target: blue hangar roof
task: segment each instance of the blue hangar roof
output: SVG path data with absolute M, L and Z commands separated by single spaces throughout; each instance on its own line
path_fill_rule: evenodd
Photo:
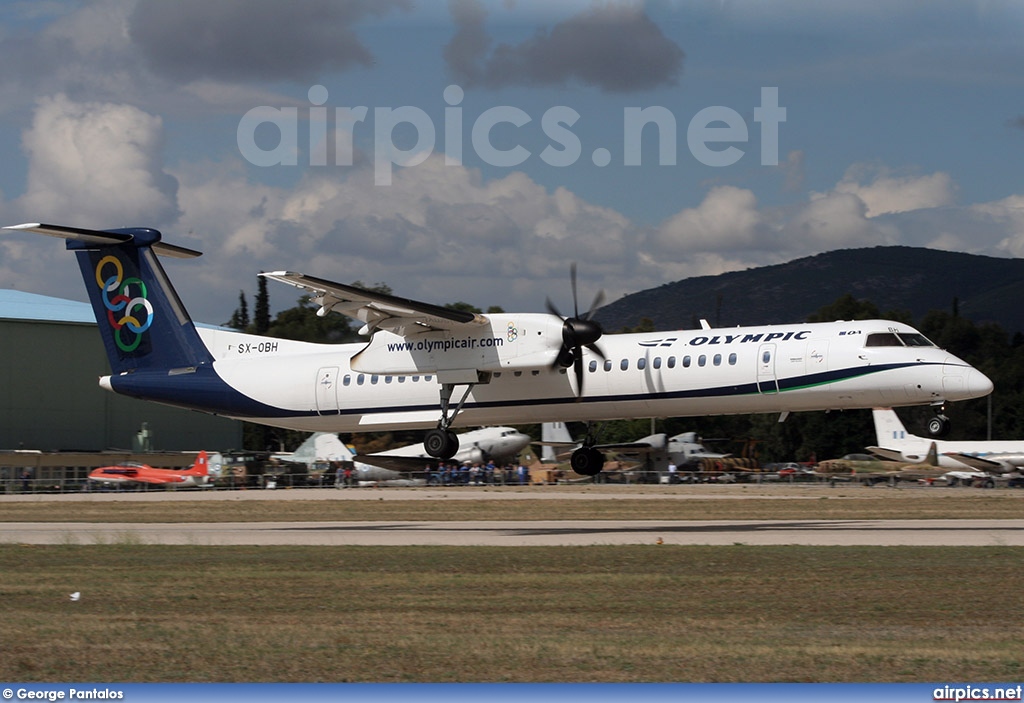
M 90 304 L 8 289 L 0 289 L 0 319 L 35 321 L 83 323 L 95 324 L 95 318 Z
M 90 303 L 74 301 L 9 289 L 0 289 L 0 320 L 13 320 L 97 324 Z M 231 330 L 227 327 L 196 322 L 196 327 Z

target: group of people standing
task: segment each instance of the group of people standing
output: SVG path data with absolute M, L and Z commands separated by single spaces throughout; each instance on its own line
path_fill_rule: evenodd
M 492 460 L 486 463 L 460 463 L 442 461 L 435 467 L 427 467 L 426 472 L 427 484 L 444 486 L 497 484 L 508 485 L 526 485 L 530 483 L 529 469 L 523 464 L 514 465 L 510 464 L 498 468 Z

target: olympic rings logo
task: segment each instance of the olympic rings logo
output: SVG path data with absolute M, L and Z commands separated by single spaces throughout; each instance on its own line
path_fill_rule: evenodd
M 102 258 L 98 263 L 95 271 L 97 284 L 101 288 L 103 303 L 107 310 L 108 321 L 113 331 L 113 338 L 119 349 L 126 352 L 133 352 L 139 345 L 143 335 L 151 326 L 154 315 L 153 306 L 147 298 L 147 288 L 143 281 L 135 277 L 124 278 L 123 264 L 115 257 L 109 255 Z M 128 337 L 126 342 L 124 334 L 133 335 Z
M 518 330 L 513 322 L 509 322 L 507 328 L 507 339 L 509 342 L 513 342 L 517 339 L 518 335 Z

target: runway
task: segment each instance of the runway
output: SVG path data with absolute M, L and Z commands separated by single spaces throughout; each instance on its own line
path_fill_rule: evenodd
M 256 522 L 234 523 L 0 523 L 0 542 L 19 544 L 118 544 L 387 546 L 410 545 L 505 546 L 670 545 L 810 545 L 839 546 L 870 545 L 887 546 L 1024 546 L 1024 520 L 857 520 L 617 521 L 570 520 L 534 521 L 416 522 Z

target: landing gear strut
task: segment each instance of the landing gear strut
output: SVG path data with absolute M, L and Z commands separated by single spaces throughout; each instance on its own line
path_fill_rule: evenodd
M 452 422 L 462 407 L 475 384 L 468 384 L 465 392 L 453 412 L 449 413 L 451 397 L 455 384 L 449 383 L 442 383 L 440 393 L 441 415 L 437 428 L 429 431 L 424 440 L 424 449 L 429 456 L 445 461 L 455 456 L 459 448 L 459 441 L 457 435 L 449 429 Z

